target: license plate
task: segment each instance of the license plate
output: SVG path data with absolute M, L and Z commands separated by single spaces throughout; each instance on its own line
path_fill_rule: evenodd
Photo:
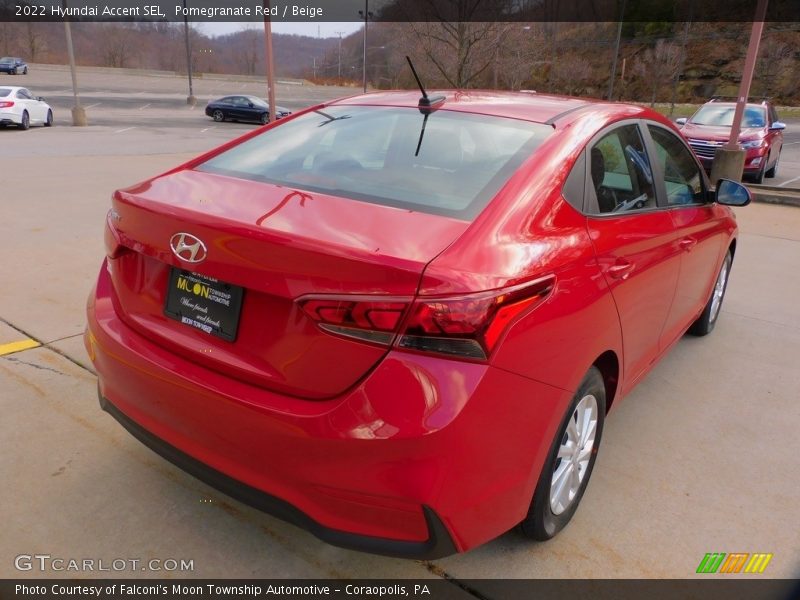
M 166 316 L 211 335 L 230 341 L 236 338 L 243 294 L 243 288 L 220 281 L 216 279 L 172 267 L 170 271 L 169 283 L 164 310 Z

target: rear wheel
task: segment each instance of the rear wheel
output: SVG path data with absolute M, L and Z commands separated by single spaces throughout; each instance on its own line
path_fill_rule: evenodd
M 776 176 L 780 159 L 780 151 L 774 165 L 770 169 L 766 171 L 765 176 L 765 177 L 769 178 L 773 178 Z
M 27 111 L 24 111 L 22 117 L 21 123 L 18 126 L 20 129 L 25 130 L 29 129 L 30 125 L 29 115 Z
M 593 366 L 586 374 L 575 395 L 553 443 L 547 460 L 540 476 L 528 514 L 520 526 L 524 534 L 536 540 L 549 540 L 568 524 L 575 512 L 585 491 L 593 468 L 601 438 L 605 414 L 606 398 L 605 387 L 601 372 Z
M 29 74 L 28 73 L 28 71 L 27 67 L 25 67 L 23 73 L 25 75 Z
M 712 331 L 718 318 L 723 300 L 732 263 L 732 257 L 730 249 L 726 255 L 717 278 L 709 300 L 706 306 L 701 314 L 688 330 L 691 335 L 702 336 L 706 335 Z
M 47 117 L 45 122 L 45 126 L 50 128 L 53 124 L 53 115 L 52 110 L 48 110 Z
M 224 119 L 224 114 L 220 109 L 219 111 L 218 109 L 213 111 L 212 116 L 214 121 L 218 122 L 222 122 Z

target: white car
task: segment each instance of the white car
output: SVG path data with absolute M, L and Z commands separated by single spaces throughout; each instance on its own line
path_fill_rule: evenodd
M 27 88 L 12 86 L 0 86 L 0 127 L 13 124 L 24 130 L 28 129 L 30 125 L 36 125 L 53 126 L 53 112 L 50 106 L 40 97 L 35 97 Z

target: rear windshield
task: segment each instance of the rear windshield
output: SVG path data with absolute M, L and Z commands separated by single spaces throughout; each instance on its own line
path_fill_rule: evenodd
M 272 183 L 374 203 L 471 220 L 480 212 L 519 166 L 552 131 L 550 126 L 513 119 L 440 110 L 430 113 L 427 118 L 415 108 L 336 106 L 316 110 L 284 123 L 222 153 L 199 166 L 197 170 Z
M 5 97 L 9 95 L 11 91 L 11 89 L 9 88 L 0 88 L 0 97 Z
M 691 119 L 691 123 L 701 125 L 732 127 L 735 110 L 735 105 L 706 105 L 699 110 Z M 766 113 L 764 108 L 758 107 L 746 106 L 742 120 L 742 127 L 764 127 L 766 123 Z

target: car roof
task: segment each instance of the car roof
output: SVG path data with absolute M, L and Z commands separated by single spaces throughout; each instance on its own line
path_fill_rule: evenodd
M 607 102 L 599 100 L 542 94 L 531 92 L 512 92 L 488 90 L 428 90 L 428 96 L 445 95 L 445 101 L 437 106 L 441 109 L 511 118 L 554 125 L 569 115 L 577 115 L 589 107 L 612 116 L 616 113 L 630 113 L 631 105 Z M 379 106 L 418 107 L 421 92 L 415 91 L 396 91 L 376 92 L 348 97 L 327 103 L 329 105 L 366 105 Z

